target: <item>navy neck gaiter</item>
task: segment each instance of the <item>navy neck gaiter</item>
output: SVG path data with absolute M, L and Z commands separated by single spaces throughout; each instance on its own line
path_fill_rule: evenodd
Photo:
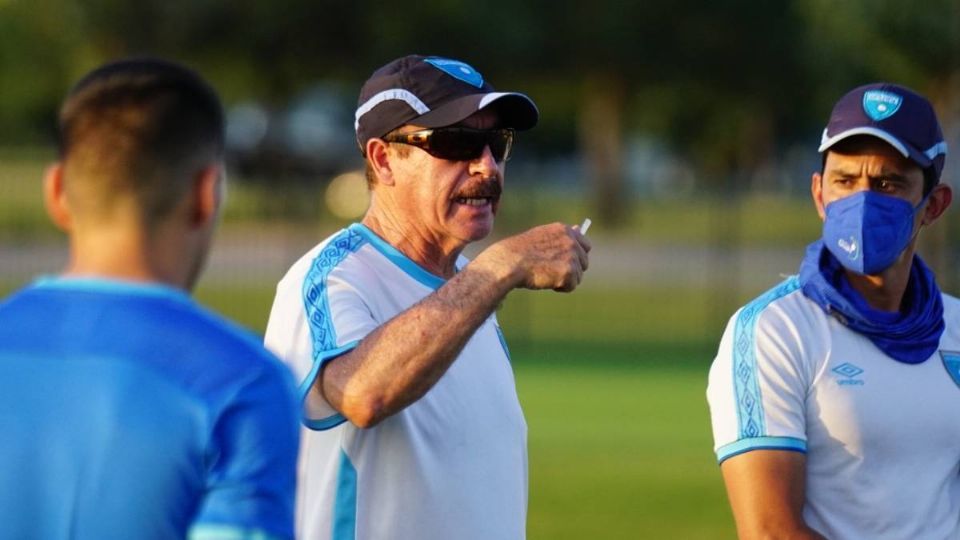
M 799 278 L 803 294 L 816 303 L 828 314 L 834 316 L 852 330 L 865 336 L 887 355 L 898 361 L 910 364 L 918 364 L 930 358 L 936 351 L 944 329 L 942 297 L 933 274 L 918 256 L 914 256 L 907 289 L 905 293 L 900 312 L 893 313 L 874 310 L 850 285 L 840 264 L 829 250 L 825 249 L 822 240 L 808 246 L 805 257 L 801 264 Z

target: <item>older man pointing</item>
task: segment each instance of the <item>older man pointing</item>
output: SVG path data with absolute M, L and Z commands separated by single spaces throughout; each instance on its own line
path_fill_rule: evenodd
M 532 128 L 539 117 L 534 103 L 524 94 L 495 92 L 477 71 L 463 62 L 437 57 L 408 56 L 392 61 L 375 72 L 362 88 L 356 115 L 357 141 L 365 157 L 372 200 L 364 219 L 331 236 L 301 258 L 280 282 L 266 333 L 266 344 L 285 359 L 300 379 L 307 430 L 303 441 L 297 528 L 304 538 L 479 539 L 524 538 L 527 498 L 526 424 L 517 398 L 509 356 L 493 311 L 513 288 L 573 291 L 587 267 L 590 244 L 576 228 L 557 223 L 541 226 L 490 245 L 471 262 L 461 255 L 463 248 L 491 233 L 504 184 L 504 169 L 517 131 Z

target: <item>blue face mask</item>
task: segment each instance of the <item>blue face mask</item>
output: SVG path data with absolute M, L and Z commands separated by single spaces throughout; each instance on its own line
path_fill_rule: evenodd
M 875 275 L 891 266 L 912 240 L 915 214 L 924 204 L 926 197 L 915 207 L 903 199 L 870 191 L 861 191 L 828 204 L 825 209 L 826 216 L 823 227 L 823 242 L 827 248 L 845 268 L 860 274 Z

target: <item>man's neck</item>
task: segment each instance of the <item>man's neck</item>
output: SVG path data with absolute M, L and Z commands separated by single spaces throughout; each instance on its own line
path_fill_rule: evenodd
M 456 262 L 465 245 L 444 246 L 442 240 L 438 238 L 430 238 L 426 232 L 418 230 L 415 223 L 394 219 L 392 215 L 371 209 L 363 218 L 362 223 L 372 231 L 411 260 L 428 271 L 442 278 L 449 279 L 456 273 Z
M 187 257 L 183 250 L 153 241 L 138 232 L 127 230 L 106 229 L 70 235 L 70 260 L 64 274 L 68 276 L 83 276 L 111 278 L 128 281 L 162 283 L 183 289 L 187 288 L 183 267 Z
M 909 248 L 894 265 L 877 275 L 861 275 L 845 269 L 845 276 L 851 286 L 867 303 L 873 309 L 886 312 L 897 312 L 901 310 L 903 300 L 909 281 L 913 258 L 913 250 Z

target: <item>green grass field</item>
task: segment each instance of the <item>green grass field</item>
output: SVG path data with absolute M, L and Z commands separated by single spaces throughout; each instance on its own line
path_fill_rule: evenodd
M 555 345 L 514 347 L 513 354 L 518 387 L 529 428 L 530 476 L 529 536 L 532 540 L 597 538 L 610 539 L 719 539 L 736 537 L 718 469 L 713 457 L 705 392 L 707 363 L 696 347 L 613 348 Z

